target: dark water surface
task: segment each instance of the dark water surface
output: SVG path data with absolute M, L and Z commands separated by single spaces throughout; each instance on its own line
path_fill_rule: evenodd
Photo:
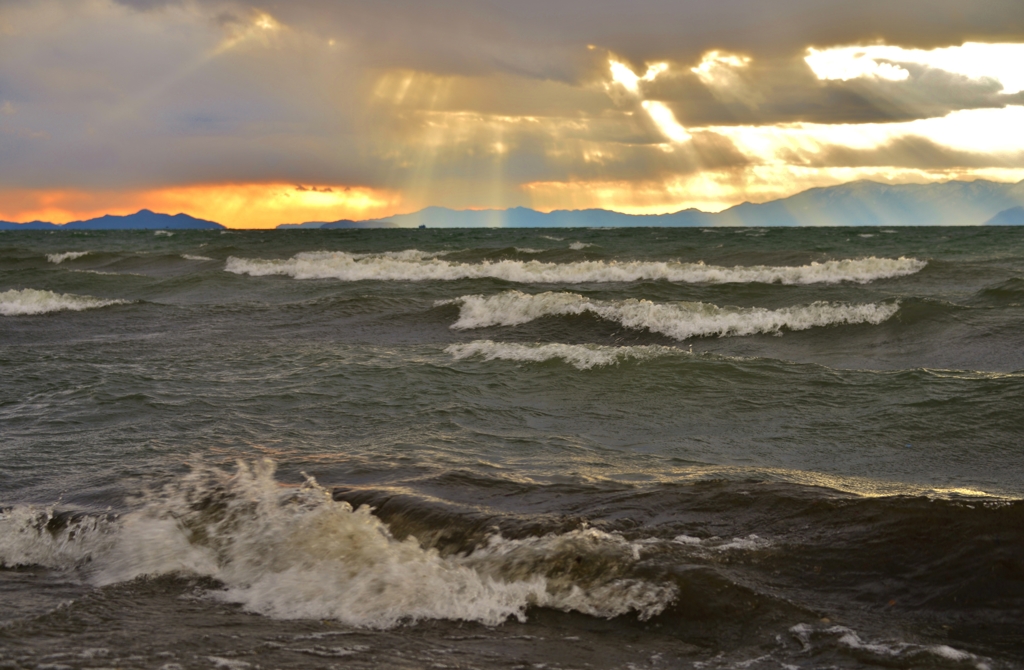
M 0 233 L 0 668 L 257 668 L 286 667 L 505 668 L 1012 668 L 1024 666 L 1024 228 L 900 229 L 690 229 Z

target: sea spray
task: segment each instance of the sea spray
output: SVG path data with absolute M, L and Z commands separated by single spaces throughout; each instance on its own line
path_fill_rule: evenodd
M 640 559 L 643 546 L 613 534 L 585 528 L 564 533 L 516 539 L 494 535 L 467 554 L 443 557 L 434 549 L 423 548 L 413 536 L 399 541 L 366 505 L 354 509 L 309 478 L 298 488 L 281 487 L 274 478 L 275 465 L 270 461 L 240 462 L 234 474 L 201 466 L 146 499 L 138 509 L 121 516 L 83 517 L 56 523 L 53 510 L 19 507 L 0 512 L 0 566 L 36 565 L 79 572 L 98 587 L 143 577 L 176 574 L 210 577 L 223 585 L 210 596 L 279 619 L 335 619 L 356 627 L 385 628 L 421 619 L 469 620 L 494 625 L 513 617 L 523 620 L 529 606 L 542 606 L 610 618 L 633 611 L 643 619 L 660 613 L 676 597 L 675 585 L 647 583 L 627 576 L 628 569 Z M 567 563 L 586 566 L 568 574 L 562 567 Z
M 91 252 L 85 251 L 80 252 L 68 252 L 52 254 L 47 254 L 46 259 L 47 257 L 48 262 L 55 264 L 60 264 L 65 261 L 72 260 L 88 255 Z

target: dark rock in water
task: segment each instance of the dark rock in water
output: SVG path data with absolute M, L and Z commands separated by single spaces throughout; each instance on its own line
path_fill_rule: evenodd
M 332 222 L 326 223 L 320 228 L 327 229 L 369 228 L 394 228 L 398 226 L 391 222 L 375 220 L 360 221 L 346 220 L 339 220 Z
M 172 215 L 157 213 L 144 209 L 134 214 L 122 216 L 114 215 L 108 215 L 88 220 L 71 222 L 61 227 L 70 230 L 131 230 L 135 229 L 152 230 L 182 230 L 189 229 L 212 230 L 221 230 L 226 228 L 222 225 L 214 222 L 196 218 L 183 213 Z
M 985 225 L 1024 225 L 1024 207 L 1018 206 L 1000 212 L 986 222 Z
M 293 223 L 288 223 L 278 224 L 275 228 L 279 230 L 298 229 L 318 229 L 324 226 L 326 222 L 313 221 L 315 222 Z
M 386 222 L 412 228 L 481 227 L 528 228 L 533 227 L 612 227 L 687 226 L 713 225 L 712 215 L 693 209 L 662 215 L 635 215 L 600 209 L 572 210 L 556 210 L 546 213 L 523 207 L 515 207 L 503 210 L 494 209 L 484 210 L 457 210 L 441 207 L 428 207 L 417 212 L 389 217 Z
M 375 220 L 357 221 L 344 219 L 331 222 L 321 222 L 317 221 L 298 224 L 280 224 L 276 228 L 280 230 L 289 229 L 362 229 L 385 228 L 394 228 L 399 226 L 391 222 Z

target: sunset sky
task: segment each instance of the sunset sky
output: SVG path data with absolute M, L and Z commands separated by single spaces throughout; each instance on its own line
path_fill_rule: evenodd
M 896 183 L 982 178 L 1014 182 L 1024 179 L 1024 7 L 1022 0 L 866 0 L 852 4 L 806 0 L 505 0 L 282 0 L 0 0 L 0 219 L 65 221 L 141 209 L 187 213 L 235 227 L 269 227 L 279 223 L 387 216 L 436 205 L 461 209 L 524 206 L 542 210 L 598 207 L 633 213 L 662 213 L 693 207 L 714 212 L 741 202 L 771 200 L 810 188 L 865 178 Z

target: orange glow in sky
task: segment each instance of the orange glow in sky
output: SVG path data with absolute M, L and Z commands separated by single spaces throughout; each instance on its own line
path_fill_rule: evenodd
M 187 186 L 135 191 L 24 190 L 0 191 L 0 220 L 19 222 L 38 220 L 61 223 L 112 214 L 122 215 L 133 213 L 144 208 L 163 213 L 173 214 L 184 212 L 198 218 L 218 222 L 230 228 L 272 228 L 281 223 L 299 223 L 309 221 L 362 220 L 396 214 L 402 199 L 395 193 L 364 187 L 348 187 L 341 185 L 251 184 L 220 184 Z

